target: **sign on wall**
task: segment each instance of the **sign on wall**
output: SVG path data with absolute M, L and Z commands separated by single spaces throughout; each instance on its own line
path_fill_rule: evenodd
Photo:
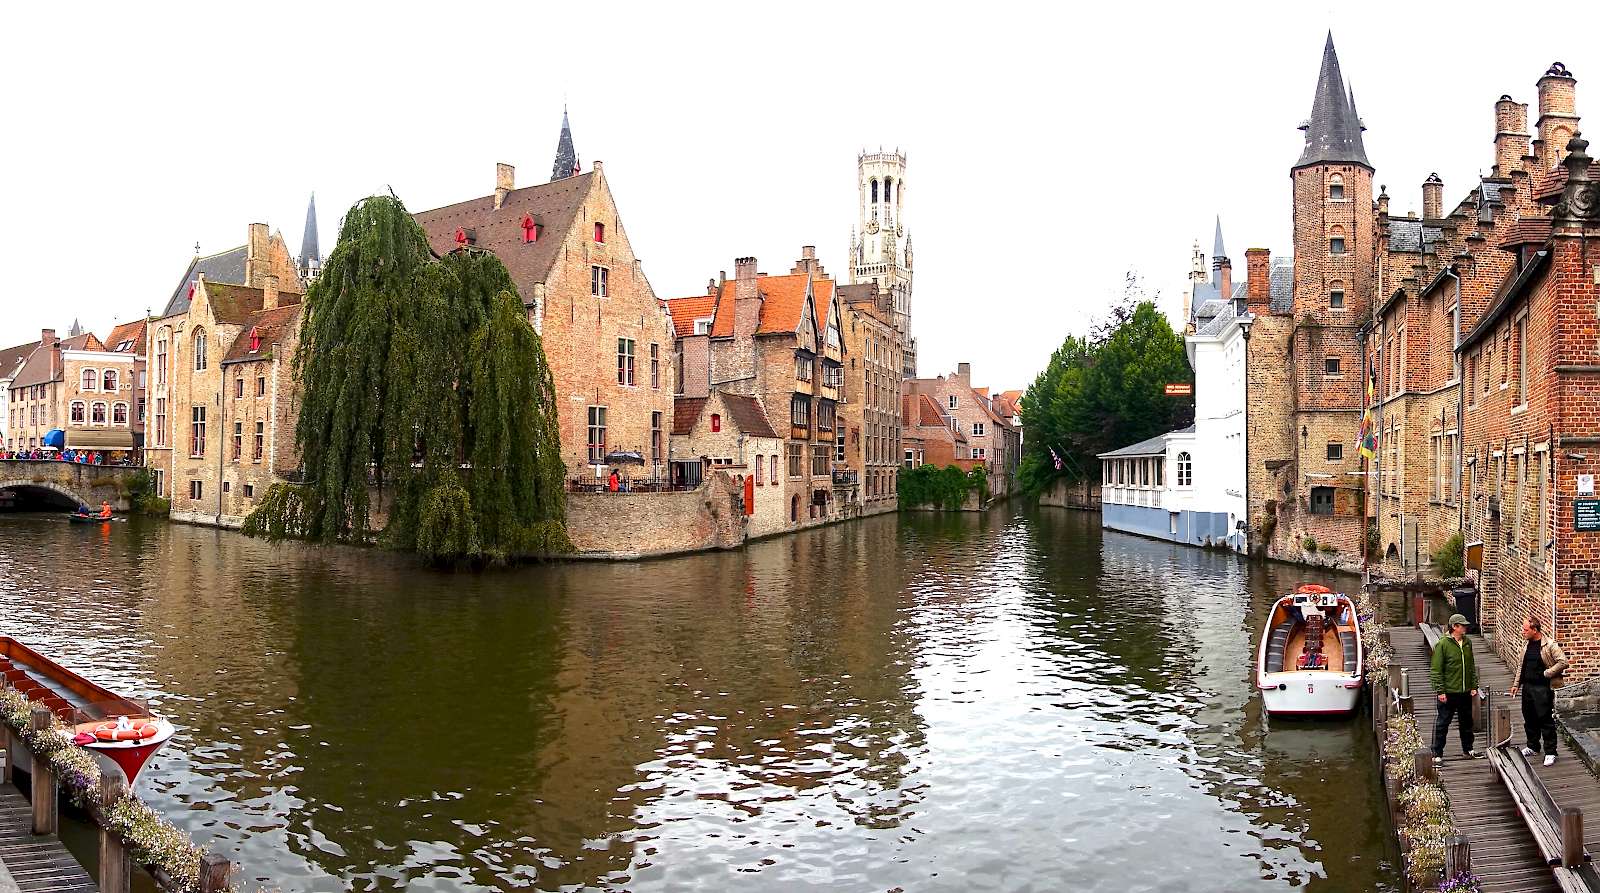
M 1573 502 L 1574 512 L 1574 529 L 1579 532 L 1594 531 L 1600 531 L 1600 499 L 1578 499 Z
M 1165 395 L 1170 396 L 1192 396 L 1193 392 L 1193 385 L 1188 383 L 1170 383 L 1165 385 Z
M 1595 496 L 1595 475 L 1591 474 L 1579 474 L 1577 477 L 1577 494 L 1580 496 Z

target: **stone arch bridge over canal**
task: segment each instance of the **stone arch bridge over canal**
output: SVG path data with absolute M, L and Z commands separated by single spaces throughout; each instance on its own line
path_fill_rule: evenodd
M 140 467 L 88 465 L 59 461 L 13 460 L 0 460 L 0 506 L 27 501 L 53 503 L 64 506 L 82 504 L 97 506 L 103 501 L 109 502 L 116 511 L 129 511 L 128 484 L 144 470 Z

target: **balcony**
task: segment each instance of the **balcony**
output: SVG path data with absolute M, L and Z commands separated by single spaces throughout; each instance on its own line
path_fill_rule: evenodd
M 832 478 L 834 485 L 852 485 L 859 484 L 860 471 L 853 469 L 835 469 L 832 473 Z
M 809 425 L 794 423 L 791 427 L 790 439 L 807 441 L 810 440 L 810 429 Z

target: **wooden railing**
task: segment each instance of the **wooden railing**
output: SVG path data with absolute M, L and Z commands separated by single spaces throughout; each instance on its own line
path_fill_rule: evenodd
M 101 893 L 130 893 L 133 874 L 132 858 L 128 844 L 111 826 L 108 811 L 128 794 L 127 783 L 120 777 L 102 773 L 98 789 L 84 808 L 98 833 L 99 843 L 98 885 Z M 5 758 L 0 767 L 0 783 L 12 783 L 11 747 L 15 745 L 27 753 L 30 760 L 31 827 L 34 835 L 53 835 L 59 832 L 59 780 L 51 764 L 32 750 L 23 737 L 13 735 L 8 725 L 0 721 L 0 752 Z M 232 862 L 218 854 L 202 853 L 198 867 L 200 893 L 228 893 L 234 867 Z M 47 732 L 52 726 L 53 714 L 47 706 L 34 704 L 30 718 L 30 731 Z M 159 889 L 165 891 L 180 891 L 184 888 L 157 866 L 145 866 Z

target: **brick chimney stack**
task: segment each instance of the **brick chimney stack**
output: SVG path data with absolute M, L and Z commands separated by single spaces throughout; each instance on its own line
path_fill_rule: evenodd
M 515 189 L 514 180 L 514 166 L 506 163 L 496 163 L 496 184 L 494 194 L 494 209 L 499 210 L 502 206 L 507 194 Z
M 1536 124 L 1538 138 L 1534 143 L 1534 152 L 1540 173 L 1551 170 L 1560 165 L 1566 154 L 1566 144 L 1578 130 L 1579 120 L 1575 110 L 1575 79 L 1561 62 L 1554 62 L 1537 83 L 1539 118 Z
M 1443 182 L 1437 173 L 1430 173 L 1422 188 L 1423 197 L 1422 216 L 1424 220 L 1436 220 L 1442 217 Z
M 1508 94 L 1501 96 L 1495 105 L 1495 162 L 1493 172 L 1495 176 L 1510 177 L 1514 171 L 1524 170 L 1524 159 L 1529 153 L 1529 138 L 1527 132 L 1527 105 L 1515 102 Z
M 791 276 L 809 272 L 815 276 L 819 276 L 823 274 L 822 268 L 816 257 L 816 246 L 803 246 L 801 256 L 791 271 Z
M 735 260 L 735 329 L 734 333 L 736 337 L 751 337 L 759 327 L 762 304 L 757 269 L 757 261 L 755 257 L 742 257 Z
M 1219 298 L 1223 300 L 1232 300 L 1233 286 L 1231 276 L 1231 260 L 1223 256 L 1217 266 L 1220 274 L 1219 285 Z
M 46 328 L 41 330 L 41 335 L 40 342 L 42 347 L 48 348 L 54 346 L 57 340 L 56 331 L 52 328 Z
M 1248 248 L 1246 252 L 1247 274 L 1247 289 L 1246 306 L 1248 311 L 1261 316 L 1270 312 L 1270 250 L 1262 248 Z
M 268 275 L 264 277 L 262 288 L 262 310 L 272 310 L 278 307 L 279 300 L 278 277 L 274 275 Z

